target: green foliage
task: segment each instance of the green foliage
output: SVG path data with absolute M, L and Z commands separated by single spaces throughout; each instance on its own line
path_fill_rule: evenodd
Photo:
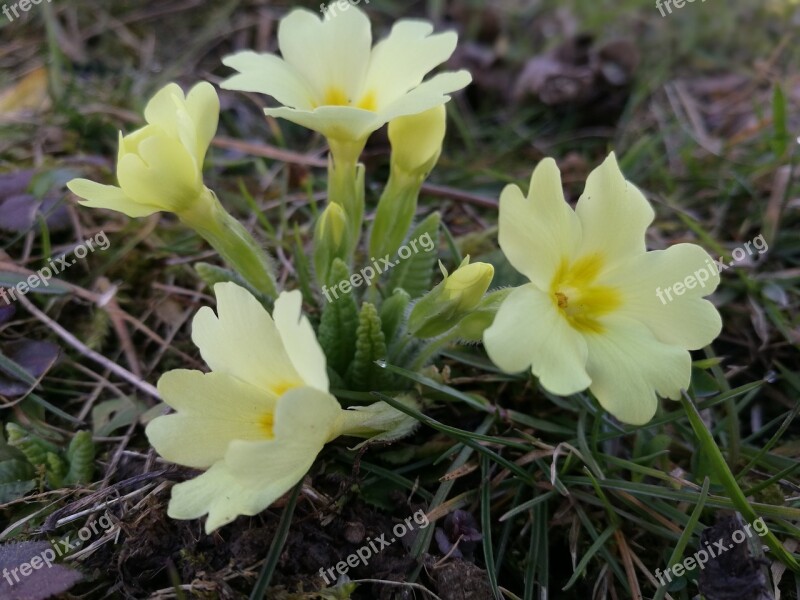
M 94 470 L 95 449 L 92 439 L 91 433 L 87 431 L 79 431 L 72 439 L 67 450 L 66 455 L 69 466 L 69 470 L 65 479 L 65 484 L 69 485 L 81 483 L 87 483 L 92 481 Z
M 12 463 L 21 461 L 23 457 L 32 475 L 38 469 L 43 475 L 48 486 L 53 490 L 66 485 L 92 482 L 94 471 L 95 448 L 90 431 L 79 431 L 72 439 L 65 453 L 53 444 L 27 431 L 15 423 L 7 423 L 8 449 L 18 452 L 18 456 L 9 458 Z M 21 471 L 20 465 L 10 464 L 8 476 L 26 476 L 27 471 Z M 12 481 L 0 473 L 0 484 Z M 0 452 L 0 461 L 4 455 Z
M 64 477 L 67 473 L 68 467 L 64 460 L 63 460 L 56 454 L 52 452 L 48 452 L 46 456 L 46 461 L 45 465 L 46 469 L 46 480 L 49 487 L 55 489 L 62 487 L 64 484 Z
M 54 446 L 35 436 L 14 423 L 7 423 L 6 428 L 9 445 L 21 451 L 31 465 L 47 465 L 47 453 L 57 450 Z
M 356 351 L 356 331 L 359 321 L 357 304 L 352 294 L 339 293 L 339 298 L 332 297 L 332 302 L 327 302 L 323 308 L 318 334 L 318 339 L 327 359 L 329 368 L 340 374 L 346 373 Z M 337 258 L 334 261 L 330 271 L 332 280 L 337 281 L 348 279 L 350 275 L 348 268 L 342 260 Z
M 411 298 L 407 292 L 401 288 L 394 290 L 393 294 L 382 303 L 380 314 L 383 332 L 387 344 L 391 344 L 401 329 L 406 316 L 406 311 Z
M 35 470 L 21 450 L 0 441 L 0 504 L 10 502 L 21 497 L 36 486 L 35 477 Z
M 374 305 L 370 303 L 364 303 L 359 315 L 356 342 L 356 350 L 354 359 L 348 371 L 347 380 L 355 390 L 380 390 L 386 381 L 386 372 L 374 362 L 386 359 L 387 350 L 385 338 L 381 325 L 381 320 Z

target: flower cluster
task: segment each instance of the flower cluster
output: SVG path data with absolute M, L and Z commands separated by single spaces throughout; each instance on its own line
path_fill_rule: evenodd
M 203 307 L 194 318 L 191 335 L 211 372 L 176 370 L 162 375 L 157 388 L 174 413 L 155 418 L 145 432 L 163 458 L 204 472 L 174 487 L 168 515 L 178 519 L 206 518 L 208 533 L 240 516 L 257 514 L 304 478 L 325 445 L 344 435 L 391 442 L 410 433 L 416 421 L 405 414 L 419 408 L 409 381 L 399 382 L 382 364 L 420 370 L 450 343 L 483 341 L 490 360 L 507 373 L 530 371 L 548 393 L 566 396 L 589 390 L 605 410 L 624 422 L 643 425 L 656 413 L 658 396 L 676 399 L 691 381 L 690 351 L 710 343 L 721 331 L 720 315 L 704 297 L 716 288 L 718 277 L 665 305 L 652 292 L 699 269 L 709 257 L 700 247 L 684 243 L 662 251 L 646 252 L 645 233 L 655 214 L 643 194 L 623 177 L 613 153 L 590 176 L 574 211 L 565 200 L 558 168 L 552 159 L 543 160 L 534 171 L 527 196 L 514 184 L 502 191 L 499 213 L 499 244 L 509 263 L 529 281 L 520 287 L 491 290 L 495 267 L 466 257 L 451 274 L 441 264 L 442 282 L 432 285 L 437 251 L 392 258 L 407 240 L 439 240 L 439 213 L 415 223 L 421 186 L 441 156 L 450 95 L 470 84 L 470 75 L 464 71 L 426 75 L 452 55 L 458 38 L 451 32 L 434 34 L 430 22 L 403 19 L 374 47 L 368 17 L 355 7 L 327 21 L 304 9 L 293 10 L 279 23 L 278 42 L 281 55 L 238 52 L 222 62 L 237 72 L 223 82 L 221 88 L 266 94 L 279 104 L 263 112 L 321 133 L 329 144 L 328 201 L 313 230 L 313 268 L 319 290 L 350 278 L 359 261 L 371 265 L 377 258 L 395 266 L 328 302 L 316 301 L 320 316 L 317 331 L 303 314 L 303 294 L 280 290 L 270 256 L 203 183 L 203 164 L 219 119 L 219 99 L 210 83 L 198 83 L 187 95 L 174 83 L 160 90 L 145 108 L 146 126 L 120 138 L 115 187 L 80 179 L 68 185 L 86 206 L 116 210 L 136 218 L 167 210 L 208 241 L 232 269 L 231 280 L 216 284 L 217 312 Z M 369 233 L 364 237 L 365 166 L 358 161 L 370 134 L 387 124 L 392 151 L 389 176 L 378 201 Z M 414 410 L 402 411 L 383 402 L 344 409 L 330 387 L 360 391 L 401 390 L 393 400 Z

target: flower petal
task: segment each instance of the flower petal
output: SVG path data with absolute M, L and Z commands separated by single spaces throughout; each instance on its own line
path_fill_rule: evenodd
M 632 184 L 625 179 L 612 152 L 604 162 L 589 175 L 585 189 L 576 206 L 576 213 L 581 222 L 583 235 L 580 256 L 596 254 L 604 256 L 606 265 L 612 268 L 615 263 L 624 261 L 632 256 L 642 254 L 646 251 L 645 240 L 646 229 L 654 220 L 654 211 L 642 193 Z
M 185 104 L 185 98 L 183 90 L 175 83 L 169 83 L 158 91 L 148 103 L 145 108 L 144 115 L 147 122 L 152 125 L 156 125 L 169 134 L 172 138 L 178 138 L 177 124 L 175 118 L 177 107 Z
M 592 380 L 590 389 L 604 408 L 621 421 L 634 425 L 645 425 L 655 414 L 658 402 L 656 395 L 678 400 L 682 389 L 688 388 L 691 376 L 691 360 L 689 352 L 677 346 L 660 342 L 646 326 L 632 319 L 611 315 L 604 320 L 605 332 L 601 335 L 585 335 L 589 351 L 587 371 Z
M 159 391 L 167 404 L 179 412 L 158 417 L 147 425 L 146 434 L 151 444 L 161 456 L 172 462 L 196 468 L 207 468 L 223 458 L 230 442 L 234 440 L 245 440 L 262 441 L 272 437 L 276 398 L 260 389 L 221 372 L 204 373 L 190 370 L 174 370 L 163 374 L 158 383 Z
M 363 140 L 387 122 L 383 117 L 370 111 L 348 106 L 323 106 L 311 111 L 306 111 L 283 107 L 263 110 L 266 115 L 287 120 L 320 133 L 330 139 L 353 141 Z
M 199 477 L 177 485 L 173 489 L 168 511 L 170 517 L 180 519 L 194 519 L 208 513 L 205 529 L 208 534 L 233 520 L 240 515 L 254 515 L 265 509 L 304 477 L 332 433 L 330 428 L 337 422 L 341 408 L 333 397 L 310 388 L 299 388 L 290 391 L 279 401 L 275 417 L 275 429 L 276 439 L 264 442 L 235 441 L 230 444 L 225 460 L 217 463 Z
M 587 388 L 592 381 L 586 371 L 587 345 L 582 336 L 572 328 L 559 312 L 550 296 L 530 283 L 513 290 L 503 302 L 492 325 L 484 332 L 484 344 L 491 360 L 504 371 L 511 373 L 523 371 L 529 367 L 545 389 L 557 395 L 570 395 Z
M 503 191 L 500 198 L 499 221 L 499 244 L 505 255 L 515 269 L 530 279 L 539 289 L 548 290 L 563 259 L 570 258 L 579 243 L 581 235 L 580 224 L 577 217 L 565 200 L 559 170 L 554 160 L 548 157 L 539 163 L 532 174 L 527 199 L 516 185 L 509 185 Z
M 223 64 L 240 72 L 226 80 L 220 85 L 224 89 L 261 93 L 271 96 L 282 105 L 296 109 L 309 110 L 313 109 L 315 93 L 305 80 L 286 61 L 272 54 L 261 54 L 251 51 L 245 51 L 223 58 Z
M 449 94 L 453 93 L 466 87 L 472 80 L 471 74 L 465 70 L 450 72 L 441 73 L 424 82 L 406 94 L 384 107 L 381 107 L 380 114 L 383 124 L 398 117 L 413 114 L 421 113 L 449 101 Z
M 138 149 L 139 154 L 124 154 L 118 162 L 117 176 L 122 190 L 137 203 L 159 207 L 163 210 L 179 212 L 195 201 L 202 189 L 202 183 L 194 159 L 177 139 L 162 134 L 149 137 L 140 142 Z
M 293 365 L 305 384 L 326 393 L 330 390 L 326 364 L 326 358 L 309 321 L 302 313 L 302 295 L 300 291 L 283 292 L 274 303 L 273 318 L 287 354 Z
M 271 317 L 259 302 L 245 289 L 233 283 L 217 283 L 214 288 L 217 299 L 217 316 L 210 307 L 202 307 L 193 320 L 192 339 L 199 348 L 203 358 L 212 370 L 228 374 L 279 397 L 286 389 L 302 385 L 302 380 L 288 356 L 278 331 Z
M 284 60 L 303 77 L 314 93 L 318 104 L 323 105 L 328 94 L 335 90 L 347 98 L 355 100 L 362 91 L 371 53 L 372 38 L 370 21 L 363 11 L 351 5 L 346 10 L 338 12 L 334 18 L 323 19 L 307 9 L 295 9 L 280 21 L 278 32 L 279 46 Z
M 67 187 L 77 196 L 84 199 L 79 202 L 85 206 L 95 208 L 103 208 L 121 212 L 132 218 L 148 216 L 160 210 L 160 208 L 136 203 L 125 194 L 120 187 L 109 185 L 104 185 L 85 179 L 74 179 L 67 183 Z
M 420 84 L 431 70 L 448 59 L 455 50 L 458 37 L 455 31 L 432 35 L 433 27 L 429 22 L 413 20 L 401 20 L 394 25 L 389 36 L 375 45 L 366 78 L 366 91 L 374 93 L 378 107 L 387 105 Z
M 195 156 L 198 169 L 202 169 L 204 159 L 212 139 L 216 133 L 218 125 L 220 106 L 218 96 L 213 86 L 207 82 L 200 82 L 191 89 L 186 98 L 186 108 L 194 126 L 196 134 L 196 149 Z
M 722 326 L 720 315 L 714 306 L 702 297 L 712 293 L 719 283 L 718 269 L 709 256 L 701 247 L 693 244 L 679 244 L 662 251 L 652 251 L 632 258 L 605 275 L 600 284 L 617 288 L 625 302 L 620 308 L 620 314 L 644 323 L 659 341 L 695 351 L 709 344 L 720 334 Z

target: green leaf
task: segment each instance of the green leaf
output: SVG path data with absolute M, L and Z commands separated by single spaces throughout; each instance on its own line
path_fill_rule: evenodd
M 354 357 L 356 350 L 356 331 L 359 323 L 358 310 L 353 294 L 341 294 L 323 307 L 318 337 L 321 346 L 326 356 L 328 366 L 337 373 L 345 374 Z M 335 259 L 331 268 L 331 279 L 338 281 L 349 278 L 349 271 L 345 263 L 340 259 Z
M 6 428 L 9 445 L 20 450 L 31 464 L 35 466 L 47 464 L 47 460 L 46 456 L 48 451 L 57 452 L 57 448 L 40 439 L 14 423 L 7 423 Z
M 374 362 L 386 359 L 387 349 L 379 315 L 374 305 L 370 303 L 364 303 L 359 316 L 359 322 L 356 337 L 356 346 L 355 357 L 348 371 L 347 380 L 355 390 L 374 390 L 381 389 L 386 377 L 386 371 Z
M 37 486 L 35 480 L 29 480 L 25 481 L 18 481 L 6 483 L 0 483 L 0 504 L 4 504 L 18 499 L 24 496 L 28 492 L 34 489 Z
M 384 301 L 381 307 L 380 315 L 384 336 L 388 344 L 390 345 L 400 330 L 404 320 L 407 307 L 410 301 L 410 296 L 404 289 L 396 289 L 392 295 Z
M 92 481 L 94 470 L 95 449 L 92 439 L 91 433 L 87 431 L 80 431 L 75 435 L 71 441 L 66 454 L 69 465 L 69 470 L 65 478 L 64 483 L 68 485 L 79 483 L 87 483 Z
M 773 134 L 771 142 L 773 153 L 779 158 L 784 156 L 788 147 L 789 141 L 789 137 L 787 121 L 787 105 L 785 96 L 780 85 L 777 83 L 774 89 L 772 102 L 773 122 Z
M 0 462 L 0 483 L 9 483 L 24 480 L 35 478 L 35 468 L 27 460 L 21 459 L 11 459 Z
M 34 467 L 20 450 L 0 442 L 0 504 L 10 502 L 23 496 L 36 486 L 35 478 L 36 474 Z
M 434 243 L 434 248 L 429 251 L 418 252 L 407 259 L 399 259 L 399 264 L 392 270 L 389 286 L 390 291 L 400 287 L 407 292 L 412 299 L 420 297 L 431 289 L 434 269 L 438 255 L 437 249 L 438 245 L 439 230 L 441 218 L 439 212 L 434 212 L 419 224 L 409 236 L 409 240 L 415 240 L 427 234 Z
M 116 430 L 124 427 L 126 428 L 138 420 L 140 416 L 149 409 L 144 403 L 129 397 L 124 397 L 103 402 L 93 407 L 91 414 L 94 434 L 100 437 L 106 437 L 110 435 Z
M 312 279 L 310 263 L 303 248 L 299 227 L 296 222 L 293 233 L 295 246 L 294 261 L 298 283 L 305 302 L 309 304 L 315 304 L 314 294 L 312 292 Z
M 64 485 L 64 477 L 67 473 L 67 465 L 56 453 L 48 452 L 46 456 L 46 477 L 49 488 L 58 489 Z

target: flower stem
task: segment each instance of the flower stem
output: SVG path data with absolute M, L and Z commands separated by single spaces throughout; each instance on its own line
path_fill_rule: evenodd
M 274 271 L 270 257 L 238 220 L 231 216 L 223 207 L 213 192 L 206 187 L 200 201 L 192 205 L 191 209 L 177 214 L 181 221 L 193 229 L 211 245 L 234 270 L 238 273 L 257 291 L 273 299 L 278 296 L 275 282 Z
M 328 179 L 328 200 L 342 206 L 347 214 L 350 234 L 348 255 L 352 256 L 360 237 L 364 211 L 364 167 L 357 162 L 366 142 L 345 142 L 329 139 L 331 154 L 329 158 Z

